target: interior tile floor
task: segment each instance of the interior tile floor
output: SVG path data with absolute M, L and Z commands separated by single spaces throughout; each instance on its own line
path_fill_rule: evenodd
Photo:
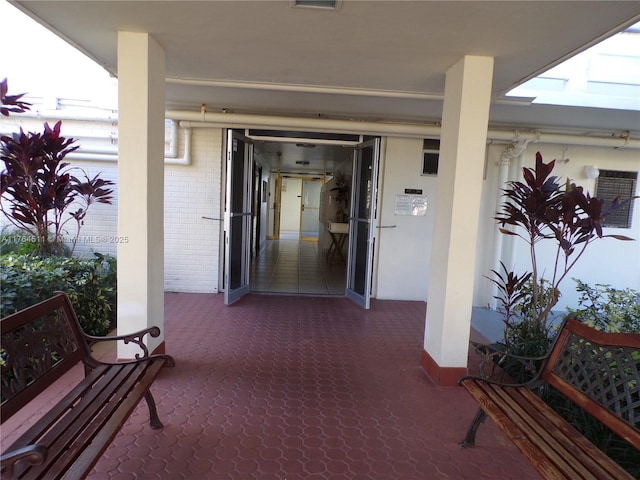
M 322 480 L 537 479 L 537 474 L 489 419 L 480 429 L 475 449 L 462 449 L 457 446 L 477 408 L 472 398 L 459 387 L 440 388 L 432 383 L 419 366 L 424 330 L 425 302 L 375 301 L 367 312 L 345 298 L 249 294 L 231 306 L 223 306 L 223 294 L 165 294 L 165 336 L 167 351 L 175 357 L 177 366 L 163 370 L 152 388 L 165 429 L 157 431 L 148 427 L 148 410 L 142 401 L 88 477 L 92 480 L 174 479 L 251 480 Z M 50 404 L 83 373 L 78 369 L 50 388 L 48 393 L 20 417 L 14 416 L 2 425 L 2 446 L 37 417 L 37 411 Z M 115 354 L 112 350 L 100 354 L 108 358 Z
M 277 294 L 323 295 L 345 295 L 346 263 L 336 256 L 328 257 L 319 246 L 319 242 L 309 241 L 301 241 L 294 237 L 288 236 L 283 236 L 278 240 L 268 240 L 267 246 L 257 259 L 253 260 L 250 273 L 250 279 L 251 291 L 256 293 Z

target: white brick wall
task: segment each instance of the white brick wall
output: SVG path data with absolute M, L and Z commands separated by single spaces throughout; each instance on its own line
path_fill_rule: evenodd
M 197 128 L 192 130 L 192 164 L 187 166 L 173 165 L 165 165 L 165 289 L 171 291 L 200 292 L 218 292 L 219 244 L 221 222 L 208 219 L 202 217 L 220 218 L 222 130 Z M 182 157 L 183 147 L 181 143 L 178 154 Z M 182 131 L 179 136 L 182 140 Z

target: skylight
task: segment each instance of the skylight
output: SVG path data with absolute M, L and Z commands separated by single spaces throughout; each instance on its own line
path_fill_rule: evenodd
M 507 96 L 534 98 L 532 103 L 571 106 L 579 106 L 640 111 L 640 22 L 626 30 L 594 46 L 508 92 Z

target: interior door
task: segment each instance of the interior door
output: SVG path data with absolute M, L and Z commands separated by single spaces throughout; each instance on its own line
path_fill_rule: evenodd
M 318 241 L 319 237 L 319 226 L 320 194 L 323 183 L 321 179 L 303 179 L 302 184 L 301 220 L 300 231 L 300 239 L 310 241 Z
M 253 146 L 249 139 L 236 131 L 227 130 L 227 151 L 226 178 L 227 182 L 225 208 L 225 265 L 224 282 L 225 304 L 231 304 L 246 294 L 250 291 L 249 279 L 252 209 L 252 178 L 251 169 L 253 153 Z
M 380 140 L 376 138 L 363 143 L 356 147 L 353 165 L 353 178 L 350 215 L 349 220 L 349 245 L 346 296 L 359 305 L 366 309 L 370 308 L 370 297 L 372 280 L 373 258 L 375 243 L 375 226 L 380 148 Z

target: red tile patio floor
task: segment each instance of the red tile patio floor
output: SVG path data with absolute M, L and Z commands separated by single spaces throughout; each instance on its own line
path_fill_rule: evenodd
M 508 479 L 538 479 L 538 475 L 489 419 L 480 429 L 474 450 L 457 447 L 477 406 L 463 389 L 436 387 L 419 367 L 424 327 L 425 306 L 423 302 L 373 301 L 370 311 L 360 309 L 345 298 L 249 295 L 232 306 L 223 306 L 222 295 L 166 293 L 165 327 L 167 351 L 175 357 L 177 366 L 163 371 L 152 388 L 165 429 L 156 432 L 149 427 L 147 405 L 142 402 L 89 476 L 90 480 L 117 479 L 311 480 Z M 11 438 L 10 424 L 4 423 L 3 445 Z

